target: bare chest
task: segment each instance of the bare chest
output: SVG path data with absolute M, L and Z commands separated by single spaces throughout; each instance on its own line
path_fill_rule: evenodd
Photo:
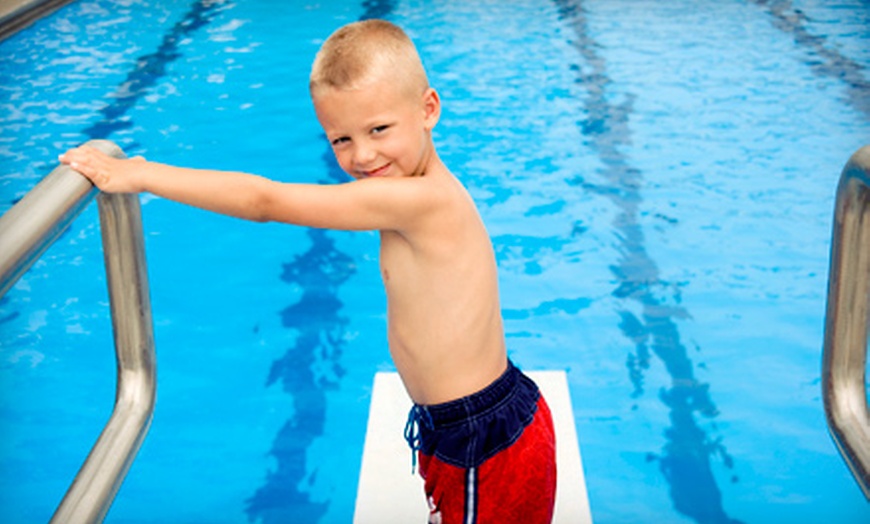
M 403 280 L 402 275 L 409 270 L 410 247 L 407 241 L 399 234 L 393 231 L 382 231 L 380 234 L 381 238 L 379 264 L 382 280 L 389 294 L 390 290 L 395 287 L 396 283 Z

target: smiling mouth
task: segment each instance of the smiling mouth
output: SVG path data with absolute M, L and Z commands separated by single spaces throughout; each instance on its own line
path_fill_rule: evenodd
M 386 173 L 389 168 L 391 164 L 388 163 L 384 165 L 373 170 L 367 171 L 362 171 L 363 176 L 368 177 L 377 177 L 382 176 Z

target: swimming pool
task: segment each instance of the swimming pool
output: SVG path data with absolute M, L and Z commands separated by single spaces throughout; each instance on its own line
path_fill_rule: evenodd
M 55 165 L 58 152 L 93 137 L 109 137 L 133 154 L 182 165 L 245 170 L 288 181 L 342 181 L 307 101 L 307 69 L 319 43 L 339 25 L 366 16 L 386 17 L 404 26 L 416 41 L 445 108 L 436 138 L 442 158 L 462 179 L 476 200 L 496 246 L 510 355 L 523 369 L 567 369 L 593 519 L 597 522 L 867 522 L 870 510 L 835 449 L 824 424 L 819 377 L 833 198 L 838 174 L 853 151 L 870 141 L 870 8 L 863 2 L 761 1 L 691 2 L 534 0 L 414 2 L 122 1 L 79 0 L 0 44 L 0 211 L 5 211 Z M 158 401 L 152 428 L 108 516 L 107 522 L 348 522 L 352 514 L 373 374 L 392 367 L 386 347 L 384 299 L 378 275 L 376 235 L 243 223 L 146 196 L 142 199 L 158 359 Z M 4 522 L 48 521 L 112 410 L 114 362 L 96 211 L 93 205 L 0 302 L 0 509 Z

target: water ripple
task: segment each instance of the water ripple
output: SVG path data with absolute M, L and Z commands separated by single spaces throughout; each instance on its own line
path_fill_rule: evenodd
M 836 79 L 844 83 L 847 89 L 846 102 L 870 119 L 870 83 L 863 74 L 864 66 L 828 45 L 826 36 L 812 34 L 805 26 L 809 18 L 789 0 L 750 0 L 755 4 L 766 9 L 771 17 L 772 24 L 778 29 L 793 36 L 796 44 L 807 50 L 810 55 L 805 62 L 816 76 Z
M 661 361 L 671 379 L 670 387 L 661 389 L 659 399 L 669 409 L 670 426 L 663 432 L 666 442 L 660 454 L 649 453 L 648 460 L 658 462 L 659 469 L 670 486 L 670 495 L 676 511 L 700 523 L 734 523 L 723 508 L 721 493 L 711 468 L 711 456 L 728 457 L 723 462 L 730 468 L 733 462 L 720 442 L 712 439 L 697 423 L 696 413 L 706 417 L 716 417 L 718 412 L 709 394 L 709 386 L 694 378 L 693 364 L 683 343 L 675 320 L 688 317 L 688 313 L 673 299 L 662 298 L 662 290 L 675 289 L 673 285 L 661 280 L 658 267 L 646 251 L 644 233 L 639 221 L 639 204 L 644 200 L 640 191 L 644 173 L 631 165 L 624 151 L 631 143 L 631 133 L 628 124 L 635 100 L 634 94 L 626 93 L 617 104 L 610 92 L 613 82 L 608 75 L 606 58 L 599 52 L 602 46 L 590 36 L 585 12 L 579 1 L 554 0 L 561 19 L 573 29 L 575 39 L 571 42 L 584 62 L 575 66 L 576 81 L 587 93 L 582 110 L 588 117 L 577 123 L 590 147 L 596 152 L 604 167 L 599 173 L 605 182 L 598 185 L 578 176 L 569 182 L 610 200 L 619 211 L 613 223 L 621 259 L 609 268 L 619 283 L 612 295 L 625 304 L 618 313 L 621 318 L 620 330 L 635 346 L 635 353 L 630 354 L 626 363 L 634 389 L 630 396 L 637 397 L 644 392 L 644 374 L 653 355 Z M 632 312 L 631 302 L 640 306 L 640 314 Z
M 131 70 L 112 96 L 113 102 L 101 109 L 102 119 L 85 129 L 83 133 L 92 139 L 105 139 L 115 132 L 133 127 L 133 122 L 125 115 L 139 100 L 148 94 L 150 89 L 165 75 L 169 64 L 182 56 L 179 47 L 186 37 L 210 23 L 223 5 L 221 1 L 205 0 L 195 1 L 186 15 L 165 34 L 161 43 L 156 51 L 137 58 L 135 67 Z

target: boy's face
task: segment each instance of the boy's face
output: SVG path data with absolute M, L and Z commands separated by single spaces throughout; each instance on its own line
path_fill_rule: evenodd
M 315 111 L 331 145 L 337 160 L 342 169 L 354 178 L 412 176 L 422 175 L 432 149 L 430 135 L 440 113 L 440 104 L 437 94 L 431 89 L 418 96 L 411 95 L 393 82 L 382 79 L 358 89 L 349 90 L 333 89 L 324 89 L 313 96 Z

